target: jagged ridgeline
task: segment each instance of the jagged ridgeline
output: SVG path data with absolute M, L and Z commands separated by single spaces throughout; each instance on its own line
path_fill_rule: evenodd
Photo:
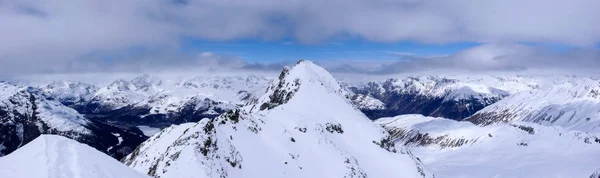
M 122 161 L 131 167 L 155 177 L 167 178 L 172 177 L 306 177 L 433 177 L 432 173 L 415 157 L 403 148 L 397 148 L 387 141 L 389 136 L 385 130 L 371 122 L 368 118 L 353 106 L 349 100 L 348 94 L 326 70 L 309 61 L 301 60 L 293 68 L 285 68 L 278 79 L 271 84 L 263 95 L 249 102 L 244 106 L 214 118 L 167 128 L 150 138 Z

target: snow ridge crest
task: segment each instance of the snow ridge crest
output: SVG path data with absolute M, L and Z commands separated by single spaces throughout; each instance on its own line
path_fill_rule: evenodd
M 293 68 L 287 67 L 289 66 L 284 67 L 277 80 L 274 81 L 267 89 L 266 94 L 254 101 L 250 101 L 246 106 L 250 106 L 250 112 L 268 110 L 288 102 L 301 88 L 316 87 L 320 87 L 325 88 L 325 90 L 331 93 L 339 93 L 346 97 L 345 92 L 335 78 L 326 70 L 310 61 L 301 59 Z

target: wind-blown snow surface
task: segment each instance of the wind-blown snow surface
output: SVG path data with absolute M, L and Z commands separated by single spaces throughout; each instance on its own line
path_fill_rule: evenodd
M 467 120 L 484 125 L 503 122 L 520 121 L 531 122 L 550 126 L 560 126 L 568 129 L 572 129 L 587 132 L 600 132 L 600 80 L 588 78 L 560 77 L 555 80 L 547 87 L 526 92 L 520 92 L 506 98 L 479 111 Z
M 413 153 L 417 156 L 428 166 L 432 168 L 438 178 L 483 177 L 588 177 L 600 166 L 600 140 L 598 136 L 576 131 L 571 131 L 558 127 L 548 127 L 532 123 L 520 122 L 513 122 L 509 124 L 497 124 L 481 127 L 468 122 L 461 122 L 440 118 L 427 117 L 420 115 L 403 115 L 390 118 L 383 118 L 376 121 L 392 133 L 394 141 L 401 145 L 410 146 Z
M 8 155 L 0 158 L 0 174 L 2 177 L 13 178 L 21 177 L 26 178 L 126 178 L 145 178 L 147 176 L 129 168 L 116 160 L 88 146 L 60 136 L 50 135 L 42 135 L 37 138 L 23 147 Z
M 213 119 L 206 119 L 199 122 L 169 127 L 152 137 L 124 159 L 125 163 L 135 169 L 155 177 L 304 177 L 432 177 L 431 173 L 415 158 L 408 152 L 388 146 L 383 141 L 387 136 L 384 130 L 368 120 L 363 114 L 351 105 L 345 92 L 331 75 L 324 69 L 308 61 L 301 61 L 292 69 L 286 68 L 262 97 L 254 100 L 241 109 L 229 112 Z

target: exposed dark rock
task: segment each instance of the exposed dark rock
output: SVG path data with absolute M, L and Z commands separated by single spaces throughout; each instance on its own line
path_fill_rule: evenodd
M 286 79 L 284 78 L 288 75 L 290 68 L 286 67 L 282 71 L 279 76 L 279 80 L 277 84 L 275 85 L 270 86 L 268 90 L 272 90 L 273 92 L 269 97 L 269 101 L 261 104 L 260 106 L 260 110 L 264 110 L 271 109 L 282 104 L 287 103 L 293 96 L 298 90 L 300 86 L 300 81 L 297 79 L 292 82 L 284 80 Z
M 535 134 L 534 128 L 527 126 L 519 125 L 509 124 L 512 126 L 520 129 L 521 130 L 525 131 L 530 134 L 532 135 Z
M 589 178 L 600 178 L 600 169 L 596 170 L 592 175 L 591 174 Z
M 343 134 L 344 132 L 341 125 L 338 123 L 339 124 L 326 123 L 326 130 L 331 133 L 335 133 L 334 132 L 338 133 Z
M 398 142 L 402 143 L 407 146 L 415 146 L 424 147 L 430 145 L 436 145 L 442 148 L 446 148 L 459 147 L 469 143 L 473 143 L 478 140 L 470 140 L 463 138 L 452 138 L 447 135 L 435 136 L 431 136 L 427 133 L 421 133 L 417 131 L 410 131 L 402 129 L 396 128 L 386 128 L 390 135 L 389 142 L 394 143 Z

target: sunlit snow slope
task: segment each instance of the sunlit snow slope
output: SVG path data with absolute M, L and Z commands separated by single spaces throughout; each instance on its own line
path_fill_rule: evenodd
M 415 155 L 419 157 L 426 165 L 431 167 L 438 178 L 521 177 L 525 178 L 552 177 L 562 178 L 567 177 L 588 177 L 600 166 L 600 136 L 577 131 L 572 131 L 557 127 L 542 126 L 534 123 L 516 122 L 480 126 L 464 121 L 460 122 L 441 118 L 426 117 L 421 115 L 403 115 L 398 117 L 383 118 L 376 121 L 388 130 L 392 135 L 393 141 L 400 145 L 409 146 Z
M 88 146 L 69 139 L 64 137 L 52 135 L 41 135 L 41 136 L 14 152 L 4 157 L 0 157 L 0 177 L 13 178 L 109 178 L 145 178 L 146 176 L 126 166 L 114 159 Z

